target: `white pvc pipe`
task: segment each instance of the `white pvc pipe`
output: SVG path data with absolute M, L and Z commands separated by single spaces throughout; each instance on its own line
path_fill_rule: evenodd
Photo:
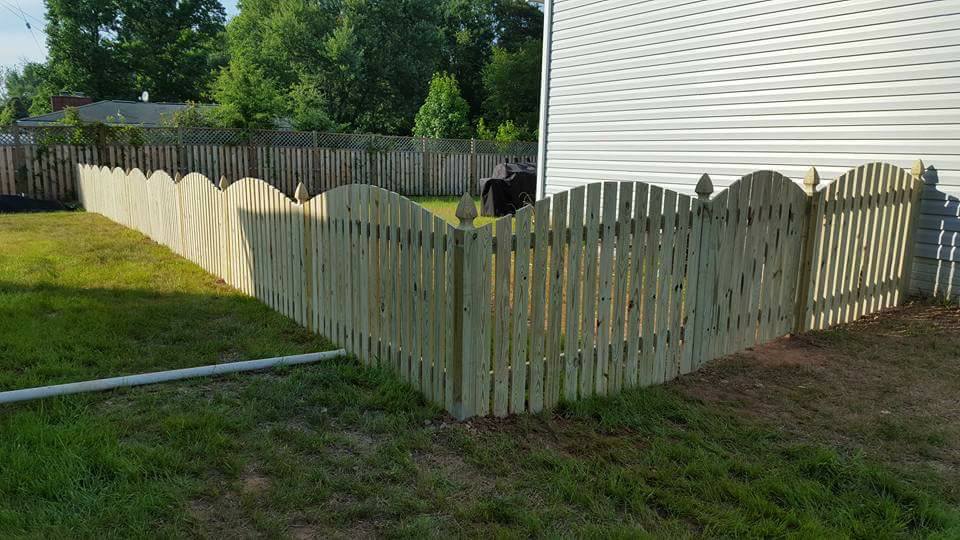
M 347 353 L 343 348 L 339 350 L 220 364 L 111 378 L 10 391 L 0 393 L 0 404 L 33 400 L 62 395 L 109 390 L 118 388 L 152 384 L 185 379 L 268 369 L 280 366 L 304 364 L 341 357 Z

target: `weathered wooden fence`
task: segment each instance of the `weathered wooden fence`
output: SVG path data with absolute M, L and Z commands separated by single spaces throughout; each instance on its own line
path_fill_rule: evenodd
M 694 198 L 640 182 L 592 184 L 552 196 L 479 230 L 471 225 L 477 209 L 467 196 L 456 212 L 462 223 L 455 228 L 399 194 L 368 185 L 343 186 L 310 198 L 302 185 L 294 201 L 261 180 L 247 179 L 217 188 L 203 175 L 191 174 L 176 182 L 164 174 L 80 166 L 81 200 L 87 208 L 140 231 L 313 330 L 325 334 L 366 363 L 384 365 L 458 417 L 540 411 L 569 400 L 667 381 L 710 360 L 789 333 L 843 323 L 901 302 L 909 284 L 907 265 L 920 189 L 919 165 L 913 173 L 885 164 L 868 164 L 852 170 L 819 192 L 817 171 L 811 169 L 802 188 L 776 172 L 751 173 L 711 199 L 713 187 L 705 174 Z
M 77 163 L 142 170 L 147 174 L 158 170 L 185 175 L 192 171 L 214 178 L 226 177 L 230 182 L 246 177 L 263 179 L 291 197 L 297 185 L 303 183 L 311 193 L 319 193 L 344 185 L 358 183 L 374 185 L 409 196 L 458 196 L 464 192 L 477 193 L 479 179 L 490 175 L 499 162 L 536 162 L 535 143 L 498 144 L 492 141 L 425 139 L 406 137 L 296 132 L 256 132 L 258 136 L 241 143 L 236 133 L 224 130 L 190 130 L 138 128 L 140 135 L 126 140 L 94 143 L 81 132 L 77 144 L 68 144 L 73 133 L 68 127 L 17 129 L 15 133 L 0 133 L 0 194 L 25 194 L 35 198 L 76 201 Z

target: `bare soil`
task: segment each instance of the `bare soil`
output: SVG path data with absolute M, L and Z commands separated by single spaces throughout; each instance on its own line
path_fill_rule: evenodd
M 670 384 L 687 396 L 765 422 L 786 434 L 813 443 L 825 443 L 902 468 L 907 467 L 919 472 L 932 470 L 956 480 L 950 497 L 960 501 L 960 307 L 915 303 L 830 330 L 788 337 L 711 363 L 699 371 Z

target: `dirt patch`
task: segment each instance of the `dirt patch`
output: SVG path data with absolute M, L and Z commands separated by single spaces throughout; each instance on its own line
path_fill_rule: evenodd
M 255 470 L 247 470 L 241 477 L 241 490 L 244 494 L 253 495 L 259 495 L 267 491 L 270 486 L 270 480 Z
M 737 414 L 755 418 L 801 440 L 831 444 L 897 465 L 923 465 L 960 480 L 960 307 L 915 304 L 866 318 L 832 330 L 789 337 L 716 361 L 697 372 L 676 380 L 670 385 L 691 398 L 733 409 Z

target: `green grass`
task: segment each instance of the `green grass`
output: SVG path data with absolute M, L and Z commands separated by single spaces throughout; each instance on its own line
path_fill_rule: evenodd
M 708 537 L 763 536 L 876 538 L 910 536 L 957 537 L 960 531 L 955 502 L 942 503 L 943 485 L 909 478 L 860 454 L 803 441 L 741 415 L 686 398 L 672 386 L 632 391 L 612 399 L 595 399 L 564 407 L 557 414 L 455 423 L 385 372 L 343 360 L 275 372 L 182 382 L 106 393 L 71 396 L 0 408 L 0 537 L 358 537 L 529 537 Z M 202 272 L 140 236 L 88 213 L 0 217 L 0 388 L 128 372 L 321 349 L 330 346 L 252 300 L 237 295 Z
M 453 225 L 458 225 L 459 221 L 456 216 L 456 210 L 460 197 L 455 197 L 446 196 L 444 197 L 410 197 L 411 200 L 419 204 L 431 212 L 441 217 L 449 223 Z M 495 218 L 481 216 L 475 219 L 474 224 L 477 228 L 493 223 Z M 475 198 L 475 202 L 479 211 L 480 198 Z

